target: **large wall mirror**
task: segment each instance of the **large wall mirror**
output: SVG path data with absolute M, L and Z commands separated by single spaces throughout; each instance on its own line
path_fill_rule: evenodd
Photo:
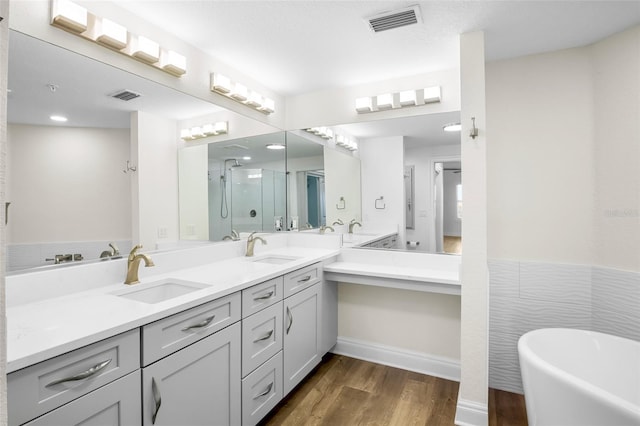
M 362 164 L 362 214 L 364 222 L 398 229 L 399 236 L 397 249 L 438 253 L 461 254 L 462 246 L 461 236 L 462 213 L 462 172 L 460 152 L 460 131 L 449 132 L 444 130 L 445 125 L 460 122 L 460 111 L 437 113 L 335 126 L 336 131 L 343 131 L 357 138 L 360 146 L 360 160 Z M 375 202 L 384 196 L 384 202 Z
M 112 258 L 116 248 L 125 256 L 133 243 L 134 224 L 132 217 L 134 188 L 147 196 L 143 182 L 136 181 L 140 171 L 132 158 L 132 121 L 136 111 L 171 122 L 175 132 L 176 154 L 181 143 L 179 136 L 181 126 L 195 125 L 199 117 L 215 117 L 223 115 L 230 123 L 229 135 L 215 137 L 227 140 L 235 135 L 253 135 L 276 132 L 274 128 L 223 109 L 215 105 L 113 67 L 15 31 L 10 31 L 9 56 L 7 206 L 3 206 L 7 213 L 7 268 L 9 272 L 51 265 L 68 266 L 92 260 Z M 278 160 L 263 160 L 281 165 L 270 168 L 281 175 L 284 171 L 284 154 L 280 152 Z M 245 180 L 252 180 L 253 163 L 239 159 L 239 164 L 244 164 Z M 241 168 L 233 177 L 228 172 L 226 187 L 229 192 L 233 180 L 238 181 Z M 168 192 L 156 197 L 173 198 L 177 217 L 178 196 Z M 231 148 L 221 148 L 230 156 L 239 157 L 241 153 L 231 152 Z M 51 120 L 54 115 L 66 116 L 67 122 Z M 139 221 L 143 224 L 150 219 L 141 211 Z M 191 231 L 195 234 L 206 227 L 198 224 Z M 273 211 L 270 215 L 285 215 L 283 206 L 280 213 Z M 216 175 L 214 187 L 219 188 L 220 179 Z M 178 228 L 176 219 L 167 226 Z M 112 96 L 124 92 L 123 99 Z M 162 176 L 175 181 L 178 177 Z M 148 243 L 145 249 L 154 250 Z

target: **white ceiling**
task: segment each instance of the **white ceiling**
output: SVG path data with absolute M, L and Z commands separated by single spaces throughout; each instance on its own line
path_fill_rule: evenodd
M 354 1 L 284 0 L 267 1 L 173 0 L 115 0 L 120 6 L 160 27 L 257 80 L 267 87 L 283 95 L 293 95 L 322 89 L 348 86 L 457 67 L 459 52 L 458 34 L 480 30 L 485 30 L 486 56 L 489 61 L 590 44 L 640 22 L 640 1 Z M 415 5 L 419 5 L 423 23 L 379 33 L 370 32 L 364 18 L 389 10 Z

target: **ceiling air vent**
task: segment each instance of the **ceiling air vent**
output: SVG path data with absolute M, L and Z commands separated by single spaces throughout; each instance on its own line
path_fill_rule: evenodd
M 421 17 L 418 5 L 407 8 L 389 11 L 367 18 L 368 25 L 373 32 L 379 32 L 415 24 L 421 21 Z
M 133 99 L 137 98 L 141 96 L 140 94 L 129 90 L 124 89 L 110 95 L 111 97 L 119 99 L 125 101 L 129 101 Z

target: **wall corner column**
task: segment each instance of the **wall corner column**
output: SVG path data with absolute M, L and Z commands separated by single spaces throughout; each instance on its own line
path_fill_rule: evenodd
M 461 271 L 462 292 L 461 301 L 461 378 L 455 420 L 456 425 L 488 425 L 488 280 L 487 249 L 486 119 L 484 32 L 474 32 L 460 35 L 461 121 L 462 125 L 461 138 L 463 205 L 464 205 L 462 226 L 463 248 Z M 470 134 L 474 120 L 478 135 L 472 138 Z

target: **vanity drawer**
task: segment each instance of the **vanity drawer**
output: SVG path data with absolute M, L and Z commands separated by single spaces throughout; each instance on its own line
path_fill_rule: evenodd
M 37 417 L 130 373 L 139 369 L 140 351 L 140 339 L 139 328 L 98 342 L 12 373 L 8 375 L 8 387 L 9 425 L 18 425 Z
M 242 320 L 242 377 L 246 376 L 263 363 L 282 349 L 283 345 L 283 302 L 281 301 L 249 317 Z
M 322 263 L 317 263 L 312 265 L 311 265 L 289 273 L 284 276 L 284 298 L 288 297 L 318 282 L 322 279 Z
M 146 366 L 174 352 L 240 320 L 241 316 L 241 297 L 239 292 L 218 299 L 146 325 L 142 327 L 142 365 Z
M 279 301 L 283 300 L 283 277 L 278 277 L 253 286 L 242 291 L 242 314 L 243 318 L 247 317 Z
M 283 397 L 283 363 L 282 350 L 248 376 L 242 380 L 242 425 L 246 426 L 255 425 L 267 414 L 274 408 Z

